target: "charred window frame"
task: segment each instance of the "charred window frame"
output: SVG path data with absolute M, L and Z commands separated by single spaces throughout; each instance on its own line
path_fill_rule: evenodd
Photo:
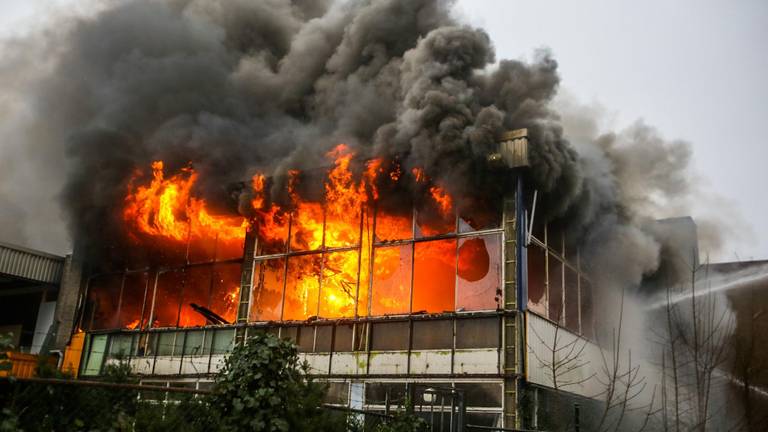
M 416 277 L 415 258 L 419 248 L 426 247 L 430 242 L 453 241 L 451 249 L 451 280 L 444 289 L 451 292 L 450 307 L 441 307 L 439 312 L 494 310 L 498 307 L 496 300 L 496 292 L 501 286 L 501 262 L 503 239 L 501 220 L 502 209 L 500 202 L 491 206 L 490 216 L 480 217 L 467 216 L 465 211 L 454 211 L 450 219 L 452 228 L 432 235 L 427 235 L 419 228 L 421 212 L 413 208 L 410 214 L 408 228 L 403 225 L 401 232 L 392 239 L 383 238 L 377 227 L 380 215 L 375 206 L 371 207 L 365 206 L 354 215 L 359 217 L 360 234 L 357 238 L 357 244 L 340 246 L 327 244 L 325 229 L 327 211 L 323 207 L 323 240 L 320 247 L 312 250 L 304 250 L 291 247 L 293 236 L 295 215 L 288 213 L 287 232 L 284 247 L 272 248 L 262 254 L 258 247 L 254 267 L 254 281 L 251 293 L 249 322 L 306 320 L 312 318 L 358 318 L 362 316 L 403 315 L 414 313 L 414 281 Z M 403 269 L 408 291 L 397 295 L 407 296 L 407 306 L 383 310 L 375 306 L 378 283 L 376 261 L 378 253 L 400 247 L 402 256 L 411 258 L 410 265 Z M 334 253 L 356 253 L 358 264 L 356 271 L 357 281 L 346 281 L 350 296 L 353 290 L 355 307 L 342 313 L 331 313 L 324 306 L 323 288 L 327 281 L 326 260 Z M 317 313 L 286 314 L 287 303 L 291 298 L 289 283 L 289 262 L 308 255 L 319 256 L 320 267 L 317 287 L 311 287 L 310 291 L 317 291 Z M 490 262 L 483 292 L 488 291 L 487 299 L 471 300 L 473 279 L 468 284 L 463 281 L 458 267 L 462 248 L 473 241 L 483 241 L 489 249 Z M 268 263 L 283 264 L 282 274 L 278 274 L 280 265 L 273 265 L 268 275 L 261 271 Z M 264 279 L 272 279 L 272 285 L 266 293 Z M 269 306 L 264 306 L 266 296 L 272 299 Z M 283 285 L 279 297 L 276 291 L 281 281 Z M 314 296 L 311 304 L 314 310 Z
M 590 337 L 591 333 L 591 323 L 586 323 L 584 316 L 586 309 L 591 313 L 592 292 L 588 277 L 582 272 L 580 250 L 569 242 L 565 230 L 558 224 L 542 223 L 534 226 L 530 244 L 527 245 L 529 297 L 526 304 L 529 310 L 566 328 L 575 333 Z M 590 301 L 589 306 L 585 306 L 585 301 Z M 539 292 L 543 284 L 543 293 Z

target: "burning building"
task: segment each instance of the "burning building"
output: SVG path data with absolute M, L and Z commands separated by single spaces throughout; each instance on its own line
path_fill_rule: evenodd
M 549 52 L 537 52 L 531 60 L 497 60 L 489 35 L 456 19 L 450 0 L 160 2 L 136 0 L 107 6 L 92 16 L 59 25 L 41 53 L 52 47 L 50 73 L 30 74 L 40 81 L 29 114 L 35 145 L 60 151 L 68 169 L 58 182 L 71 234 L 85 263 L 78 327 L 86 334 L 81 374 L 96 377 L 107 364 L 125 356 L 144 381 L 182 381 L 203 387 L 235 344 L 260 331 L 294 340 L 315 374 L 329 381 L 336 402 L 375 410 L 400 397 L 407 383 L 464 390 L 471 424 L 537 427 L 537 406 L 547 403 L 547 389 L 559 388 L 582 397 L 599 393 L 587 383 L 589 368 L 563 368 L 565 376 L 551 376 L 543 359 L 561 336 L 577 341 L 585 356 L 599 356 L 593 323 L 597 304 L 611 314 L 595 293 L 636 288 L 659 267 L 659 237 L 642 227 L 649 199 L 674 200 L 686 193 L 688 144 L 663 140 L 652 128 L 639 124 L 624 132 L 599 134 L 595 120 L 572 114 L 565 123 L 554 101 L 560 83 L 557 63 Z
M 549 322 L 558 323 L 575 335 L 591 336 L 592 328 L 591 286 L 579 267 L 579 253 L 566 239 L 561 228 L 535 220 L 536 192 L 526 185 L 529 167 L 527 130 L 518 130 L 502 135 L 498 153 L 488 155 L 489 169 L 504 170 L 508 190 L 495 201 L 457 200 L 417 168 L 406 171 L 396 160 L 357 160 L 349 147 L 340 144 L 327 154 L 330 167 L 319 175 L 291 170 L 285 182 L 287 200 L 279 204 L 264 193 L 275 180 L 256 173 L 249 185 L 251 218 L 217 215 L 191 193 L 198 174 L 190 167 L 169 175 L 160 161 L 153 163 L 151 175 L 136 174 L 122 210 L 133 248 L 148 253 L 126 270 L 95 273 L 88 278 L 80 326 L 88 335 L 80 373 L 85 376 L 99 375 L 104 365 L 127 357 L 135 373 L 149 381 L 166 380 L 205 384 L 234 345 L 254 333 L 269 332 L 294 341 L 314 374 L 329 381 L 336 402 L 368 409 L 382 409 L 385 402 L 403 397 L 407 382 L 466 390 L 469 423 L 485 425 L 520 425 L 520 400 L 529 361 L 525 347 L 529 323 L 548 329 Z M 404 184 L 423 190 L 421 202 L 396 192 Z M 309 199 L 313 187 L 319 191 L 316 199 Z

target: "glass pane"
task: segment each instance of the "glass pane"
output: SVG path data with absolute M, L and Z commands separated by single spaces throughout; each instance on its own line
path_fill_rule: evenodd
M 285 283 L 285 258 L 267 260 L 256 263 L 255 270 L 253 277 L 253 287 L 250 308 L 249 321 L 263 321 L 278 320 L 281 318 L 282 306 L 282 295 Z
M 501 225 L 501 210 L 500 201 L 492 200 L 473 200 L 466 203 L 460 211 L 458 220 L 459 230 L 461 233 L 488 229 L 499 228 Z
M 552 321 L 559 322 L 563 316 L 563 264 L 553 255 L 549 253 L 548 262 L 548 291 L 549 307 L 548 316 Z
M 496 348 L 500 346 L 500 320 L 497 318 L 470 318 L 466 319 L 456 319 L 456 349 L 483 348 Z
M 100 372 L 107 345 L 107 335 L 94 335 L 91 339 L 90 348 L 88 354 L 88 358 L 85 367 L 83 371 L 83 375 L 98 375 Z
M 371 350 L 408 350 L 409 328 L 409 323 L 404 321 L 398 322 L 372 323 Z
M 412 350 L 430 350 L 434 349 L 449 350 L 453 347 L 453 320 L 442 320 L 434 321 L 431 320 L 427 321 L 414 321 L 413 326 L 413 337 Z
M 214 265 L 213 283 L 209 309 L 228 323 L 235 323 L 237 318 L 237 311 L 239 299 L 240 284 L 242 275 L 242 264 L 238 262 L 220 263 Z
M 457 310 L 494 310 L 498 308 L 497 297 L 497 292 L 500 288 L 501 278 L 501 234 L 488 236 L 459 239 L 458 263 Z
M 527 249 L 528 306 L 529 309 L 543 316 L 547 316 L 546 289 L 546 253 L 544 249 L 532 242 Z
M 110 343 L 109 356 L 112 358 L 125 358 L 132 355 L 133 335 L 127 334 L 129 335 L 113 335 L 110 339 Z
M 109 329 L 118 328 L 118 307 L 120 299 L 123 275 L 106 275 L 95 277 L 90 281 L 88 289 L 88 303 L 90 307 L 90 311 L 86 316 L 86 324 L 90 330 Z
M 257 256 L 274 254 L 286 252 L 289 227 L 289 214 L 281 211 L 278 211 L 276 207 L 272 207 L 269 211 L 263 212 L 259 212 L 256 217 L 256 227 L 258 240 L 256 254 Z
M 182 271 L 177 270 L 160 273 L 157 278 L 157 283 L 156 292 L 154 298 L 154 311 L 152 327 L 167 327 L 176 326 L 178 322 L 179 311 L 184 280 L 184 275 Z
M 371 314 L 375 316 L 380 315 L 408 313 L 410 304 L 410 294 L 412 267 L 412 244 L 398 246 L 374 248 L 374 267 Z
M 180 327 L 202 326 L 209 322 L 203 313 L 209 311 L 209 305 L 211 293 L 213 270 L 213 265 L 187 267 L 185 270 L 185 282 L 179 322 Z
M 199 330 L 197 331 L 193 331 L 187 332 L 186 337 L 184 344 L 183 354 L 186 356 L 191 355 L 202 355 L 204 350 L 205 331 Z
M 456 239 L 451 239 L 415 243 L 414 269 L 413 300 L 412 312 L 420 312 L 435 313 L 455 310 L 456 254 Z
M 180 332 L 161 332 L 158 337 L 157 356 L 176 356 L 181 355 L 184 334 Z
M 317 316 L 318 311 L 319 280 L 321 265 L 321 254 L 313 254 L 299 256 L 289 257 L 288 262 L 287 283 L 286 288 L 283 320 L 305 320 L 310 317 Z
M 234 346 L 235 329 L 225 329 L 223 330 L 218 330 L 214 332 L 213 339 L 212 354 L 225 354 L 231 352 Z
M 357 284 L 359 260 L 359 254 L 357 250 L 327 253 L 324 256 L 323 271 L 323 278 L 320 297 L 320 317 L 327 318 L 352 317 L 355 315 L 355 301 L 357 294 Z
M 144 272 L 142 273 L 130 273 L 125 275 L 121 305 L 120 318 L 119 326 L 123 328 L 134 329 L 145 327 L 148 318 L 147 314 L 141 315 L 144 307 L 145 292 L 147 291 L 148 279 L 148 273 Z
M 580 333 L 579 322 L 579 310 L 578 279 L 578 274 L 569 267 L 565 266 L 565 324 L 568 329 L 576 333 Z
M 298 251 L 315 250 L 323 247 L 323 232 L 324 214 L 322 205 L 318 203 L 304 202 L 299 204 L 292 217 L 290 247 L 292 251 Z

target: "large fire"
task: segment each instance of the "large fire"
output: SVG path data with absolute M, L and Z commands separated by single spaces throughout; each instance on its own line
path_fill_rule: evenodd
M 417 213 L 415 223 L 409 210 L 401 214 L 377 209 L 380 193 L 376 186 L 390 181 L 392 186 L 405 179 L 398 163 L 386 163 L 380 159 L 368 160 L 357 175 L 353 168 L 354 152 L 341 143 L 326 155 L 333 163 L 324 179 L 322 200 L 313 201 L 303 198 L 297 190 L 302 180 L 300 171 L 289 171 L 287 195 L 291 203 L 282 206 L 270 200 L 265 191 L 269 180 L 259 172 L 251 179 L 253 217 L 213 214 L 204 199 L 195 196 L 196 172 L 188 166 L 175 175 L 166 175 L 162 161 L 153 162 L 151 181 L 139 186 L 140 174 L 132 181 L 122 216 L 136 235 L 168 243 L 191 244 L 197 239 L 213 239 L 219 251 L 242 246 L 246 230 L 250 225 L 258 235 L 258 255 L 276 255 L 257 264 L 250 318 L 256 320 L 303 320 L 314 316 L 330 318 L 425 311 L 438 312 L 454 309 L 457 256 L 457 239 L 453 238 L 410 244 L 404 240 L 456 232 L 454 199 L 420 169 L 413 169 L 408 181 L 423 185 L 429 210 Z M 233 322 L 236 312 L 237 286 L 213 295 L 223 297 L 206 303 L 216 313 Z M 200 320 L 184 312 L 187 308 L 183 306 L 179 325 L 200 325 Z M 174 274 L 169 274 L 163 300 L 174 299 L 171 286 L 178 283 Z M 173 325 L 156 317 L 157 325 Z M 369 295 L 369 285 L 376 295 Z

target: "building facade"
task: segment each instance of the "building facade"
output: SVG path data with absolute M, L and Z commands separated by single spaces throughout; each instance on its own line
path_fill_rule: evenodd
M 559 329 L 593 348 L 591 287 L 580 267 L 578 250 L 570 245 L 561 227 L 536 220 L 536 192 L 527 187 L 527 138 L 525 130 L 511 132 L 502 139 L 499 154 L 490 156 L 507 170 L 508 191 L 500 202 L 482 203 L 466 211 L 430 212 L 414 206 L 393 212 L 380 205 L 361 205 L 344 214 L 334 213 L 331 204 L 299 207 L 298 212 L 248 228 L 243 245 L 217 236 L 214 242 L 188 240 L 162 258 L 166 265 L 90 275 L 86 281 L 79 325 L 86 335 L 79 375 L 98 378 L 107 364 L 127 360 L 143 382 L 206 387 L 233 347 L 255 333 L 271 333 L 295 342 L 314 375 L 330 382 L 330 402 L 368 410 L 384 410 L 386 405 L 404 402 L 407 387 L 417 407 L 429 399 L 423 394 L 433 388 L 452 389 L 462 394 L 469 424 L 511 427 L 538 427 L 537 406 L 544 397 L 536 389 L 552 387 L 554 378 L 534 359 L 544 357 Z M 580 383 L 572 392 L 587 395 L 589 385 Z M 570 375 L 590 373 L 575 369 Z

